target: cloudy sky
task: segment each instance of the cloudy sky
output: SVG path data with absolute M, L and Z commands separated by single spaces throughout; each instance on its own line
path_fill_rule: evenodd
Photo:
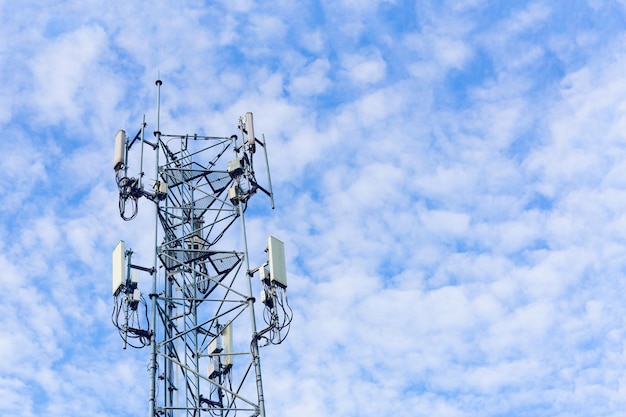
M 626 278 L 626 4 L 623 0 L 527 1 L 446 0 L 348 0 L 100 1 L 0 0 L 0 127 L 0 292 L 0 414 L 10 416 L 64 416 L 127 417 L 148 414 L 148 350 L 124 350 L 111 321 L 111 250 L 123 238 L 140 256 L 151 257 L 150 205 L 142 204 L 137 221 L 120 220 L 112 160 L 115 134 L 119 128 L 135 133 L 145 113 L 150 131 L 156 124 L 156 77 L 162 78 L 162 131 L 231 136 L 244 112 L 254 112 L 256 132 L 267 137 L 277 208 L 272 212 L 260 197 L 248 217 L 250 247 L 261 247 L 270 232 L 286 242 L 290 303 L 296 313 L 289 337 L 282 345 L 261 350 L 268 416 L 429 416 L 622 416 L 626 407 Z

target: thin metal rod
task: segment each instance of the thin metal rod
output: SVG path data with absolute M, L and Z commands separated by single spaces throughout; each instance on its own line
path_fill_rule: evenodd
M 144 139 L 145 124 L 146 126 L 145 119 L 145 113 L 142 118 L 141 135 L 141 139 L 140 160 L 139 183 L 139 189 L 143 190 L 143 178 L 144 174 L 143 167 L 144 141 L 145 137 Z
M 267 150 L 265 138 L 264 134 L 262 134 L 263 144 L 267 173 L 268 178 L 271 203 L 271 208 L 273 209 L 275 208 L 274 197 L 271 179 L 269 164 L 267 153 Z

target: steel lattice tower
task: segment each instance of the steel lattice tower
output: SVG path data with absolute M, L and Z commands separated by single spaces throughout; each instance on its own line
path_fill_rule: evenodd
M 145 267 L 132 264 L 132 250 L 125 250 L 122 241 L 114 252 L 113 293 L 115 297 L 114 321 L 127 345 L 150 348 L 150 383 L 149 416 L 265 416 L 265 411 L 258 345 L 279 344 L 287 333 L 292 314 L 286 302 L 286 280 L 282 242 L 272 237 L 268 240 L 266 264 L 250 269 L 244 216 L 250 198 L 260 191 L 273 199 L 268 167 L 267 176 L 269 185 L 266 189 L 257 182 L 253 164 L 257 145 L 262 148 L 267 166 L 265 141 L 254 138 L 251 112 L 240 118 L 238 127 L 240 134 L 223 137 L 161 133 L 159 124 L 161 80 L 157 80 L 157 125 L 153 143 L 144 139 L 145 121 L 133 140 L 117 132 L 115 168 L 120 195 L 120 213 L 127 221 L 136 215 L 139 198 L 145 197 L 155 203 L 155 250 L 154 267 Z M 129 151 L 135 143 L 140 143 L 143 167 L 143 149 L 147 146 L 155 151 L 156 180 L 151 191 L 145 191 L 141 180 L 144 174 L 141 167 L 138 178 L 128 178 L 126 162 Z M 258 332 L 253 291 L 254 285 L 261 285 L 262 308 L 267 327 Z M 133 270 L 144 271 L 152 276 L 152 289 L 145 297 L 138 288 Z M 253 277 L 257 272 L 261 280 L 253 285 Z M 240 249 L 229 249 L 238 244 Z

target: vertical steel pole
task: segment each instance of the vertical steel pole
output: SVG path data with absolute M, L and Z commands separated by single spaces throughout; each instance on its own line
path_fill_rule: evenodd
M 261 368 L 258 341 L 254 308 L 254 302 L 252 284 L 252 277 L 250 273 L 250 266 L 247 241 L 245 223 L 244 212 L 241 200 L 238 200 L 238 210 L 241 218 L 244 250 L 244 254 L 246 261 L 246 271 L 249 287 L 248 307 L 250 311 L 251 326 L 253 339 L 251 344 L 256 377 L 256 381 L 259 404 L 259 413 L 260 417 L 265 417 L 265 411 L 263 389 L 261 375 Z
M 149 366 L 150 372 L 149 414 L 148 417 L 154 417 L 156 414 L 156 385 L 157 357 L 156 334 L 157 303 L 158 255 L 158 233 L 159 211 L 159 202 L 157 198 L 155 202 L 154 260 L 153 278 L 152 293 L 150 294 L 151 302 L 151 318 L 152 326 L 150 339 L 151 351 L 150 362 Z M 157 119 L 155 137 L 156 135 L 156 153 L 155 172 L 158 179 L 160 144 L 160 87 L 163 83 L 159 78 L 155 83 L 157 87 Z
M 197 283 L 198 277 L 196 267 L 196 262 L 194 261 L 192 265 L 193 269 L 192 275 L 193 289 L 193 299 L 191 302 L 193 317 L 192 325 L 193 331 L 193 362 L 195 374 L 194 377 L 195 381 L 194 404 L 195 410 L 194 408 L 193 416 L 199 415 L 200 401 L 200 388 L 199 365 L 199 356 L 200 352 L 198 348 L 198 293 L 198 288 Z M 196 229 L 198 226 L 196 221 L 195 206 L 195 196 L 194 189 L 190 186 L 190 197 L 191 235 L 191 247 L 193 251 L 195 249 L 194 242 L 196 234 Z

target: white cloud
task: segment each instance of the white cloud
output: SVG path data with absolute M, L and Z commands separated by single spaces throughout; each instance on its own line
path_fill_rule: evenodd
M 0 159 L 0 166 L 5 174 L 5 179 L 0 185 L 0 190 L 2 205 L 2 211 L 12 213 L 19 209 L 32 194 L 34 188 L 39 184 L 46 181 L 47 176 L 46 167 L 47 161 L 42 151 L 32 143 L 31 139 L 21 132 L 13 130 L 9 130 L 5 133 L 10 139 L 2 142 L 0 149 L 5 156 L 4 158 Z M 28 170 L 23 169 L 28 166 Z
M 82 113 L 79 98 L 86 93 L 81 91 L 81 86 L 89 71 L 94 71 L 105 46 L 105 33 L 100 27 L 86 27 L 67 34 L 47 44 L 32 61 L 31 70 L 34 75 L 36 87 L 33 93 L 33 98 L 39 111 L 39 117 L 48 122 L 54 123 L 66 118 L 72 119 L 80 117 Z
M 306 31 L 300 34 L 301 38 L 300 42 L 301 46 L 312 53 L 320 54 L 323 52 L 324 46 L 327 40 L 323 33 L 319 29 L 310 32 Z
M 328 89 L 331 84 L 328 78 L 328 73 L 330 68 L 330 64 L 327 59 L 317 59 L 304 67 L 290 83 L 289 88 L 290 92 L 297 95 L 305 95 L 305 96 L 323 93 Z
M 362 55 L 349 55 L 343 58 L 343 66 L 349 81 L 361 84 L 370 84 L 379 82 L 385 78 L 386 68 L 386 64 L 384 60 L 377 51 Z

